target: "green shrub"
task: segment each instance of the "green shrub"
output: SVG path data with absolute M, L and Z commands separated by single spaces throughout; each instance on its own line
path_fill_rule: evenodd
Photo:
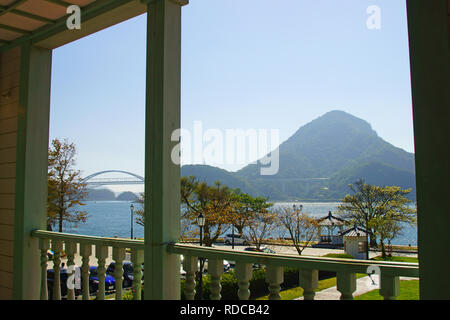
M 265 279 L 266 272 L 265 268 L 261 268 L 253 270 L 253 273 L 249 288 L 251 294 L 249 299 L 254 299 L 258 297 L 264 296 L 269 293 L 268 284 Z M 221 282 L 222 289 L 221 290 L 221 295 L 223 300 L 237 300 L 238 296 L 237 293 L 239 289 L 238 282 L 234 270 L 230 270 L 229 272 L 222 275 Z M 282 284 L 282 288 L 289 288 L 298 286 L 299 282 L 299 270 L 292 268 L 284 268 L 284 283 Z M 203 280 L 202 295 L 204 300 L 209 300 L 210 292 L 210 275 L 204 275 Z M 181 280 L 181 300 L 185 299 L 184 291 L 185 287 L 185 280 Z M 197 283 L 195 300 L 199 298 L 198 283 Z

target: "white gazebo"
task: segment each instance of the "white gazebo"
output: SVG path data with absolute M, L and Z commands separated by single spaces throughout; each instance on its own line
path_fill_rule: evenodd
M 338 233 L 341 232 L 345 222 L 343 219 L 336 217 L 332 215 L 330 210 L 327 216 L 316 219 L 318 223 L 319 227 L 319 245 L 324 246 L 324 245 L 337 246 L 343 246 L 343 238 Z M 327 228 L 327 234 L 322 234 L 322 228 Z M 338 228 L 339 232 L 335 235 L 335 229 Z

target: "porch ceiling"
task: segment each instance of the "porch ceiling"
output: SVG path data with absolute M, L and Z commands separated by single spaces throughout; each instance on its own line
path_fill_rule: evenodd
M 93 33 L 136 16 L 146 12 L 146 5 L 139 0 L 26 0 L 0 0 L 0 53 L 30 40 L 32 44 L 51 49 L 55 48 Z M 69 15 L 66 13 L 67 7 L 73 4 L 80 6 L 81 10 L 81 30 L 69 30 L 66 26 L 66 21 Z

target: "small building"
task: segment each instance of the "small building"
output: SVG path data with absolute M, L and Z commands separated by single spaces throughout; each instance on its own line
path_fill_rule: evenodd
M 339 218 L 332 215 L 330 210 L 327 216 L 316 219 L 318 223 L 319 227 L 319 237 L 318 242 L 319 246 L 324 246 L 339 247 L 343 245 L 343 237 L 339 234 L 342 230 L 346 220 Z M 326 230 L 326 234 L 322 232 L 323 228 L 327 229 Z
M 367 231 L 364 229 L 355 225 L 353 227 L 340 232 L 340 236 L 343 237 L 344 249 L 345 253 L 350 255 L 357 259 L 363 260 L 367 259 L 367 248 L 368 250 L 367 241 Z

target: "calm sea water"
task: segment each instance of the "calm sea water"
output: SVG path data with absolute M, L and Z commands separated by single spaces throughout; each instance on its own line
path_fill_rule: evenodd
M 131 212 L 130 208 L 131 202 L 123 201 L 90 201 L 82 208 L 90 214 L 86 223 L 80 223 L 78 227 L 65 225 L 63 232 L 87 235 L 109 237 L 118 237 L 129 238 L 131 233 Z M 302 203 L 304 211 L 315 217 L 326 216 L 329 211 L 335 212 L 339 203 Z M 414 246 L 417 244 L 417 228 L 406 225 L 403 231 L 403 234 L 392 241 L 392 244 L 402 245 L 406 245 L 410 244 Z M 134 222 L 133 229 L 133 237 L 144 238 L 144 228 Z M 284 205 L 291 206 L 295 203 L 277 203 L 274 205 Z M 140 205 L 134 204 L 135 210 Z M 280 236 L 278 234 L 273 236 Z M 136 214 L 133 216 L 136 218 Z

